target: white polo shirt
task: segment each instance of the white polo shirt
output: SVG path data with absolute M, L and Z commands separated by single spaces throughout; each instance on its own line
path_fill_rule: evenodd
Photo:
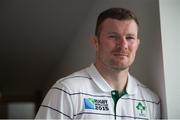
M 116 119 L 155 119 L 160 118 L 160 102 L 158 97 L 151 91 L 130 75 L 128 75 L 128 82 L 126 88 L 127 94 L 123 95 L 117 102 L 116 107 L 113 99 L 112 98 L 113 93 L 112 92 L 113 90 L 103 78 L 99 73 L 93 64 L 90 67 L 74 73 L 66 77 L 61 79 L 54 84 L 47 94 L 44 100 L 41 105 L 39 110 L 36 116 L 36 119 Z

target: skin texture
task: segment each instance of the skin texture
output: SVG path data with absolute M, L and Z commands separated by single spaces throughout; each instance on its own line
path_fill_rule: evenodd
M 136 52 L 140 43 L 140 41 L 138 38 L 138 27 L 134 20 L 120 20 L 108 18 L 101 24 L 101 28 L 100 35 L 98 36 L 94 36 L 92 40 L 92 43 L 96 51 L 96 61 L 95 65 L 99 72 L 110 85 L 113 88 L 121 91 L 125 86 L 127 82 L 128 76 L 129 67 L 131 66 L 134 61 L 136 54 Z

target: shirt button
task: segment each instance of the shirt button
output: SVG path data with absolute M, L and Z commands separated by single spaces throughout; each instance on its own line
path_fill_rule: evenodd
M 117 94 L 113 91 L 112 94 L 113 95 Z

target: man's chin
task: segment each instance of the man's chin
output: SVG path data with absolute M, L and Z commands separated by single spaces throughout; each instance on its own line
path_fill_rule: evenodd
M 129 69 L 129 66 L 125 65 L 114 65 L 113 64 L 112 69 L 116 71 L 121 71 Z

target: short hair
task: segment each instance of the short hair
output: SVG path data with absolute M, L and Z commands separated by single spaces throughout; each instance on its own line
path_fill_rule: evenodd
M 96 25 L 95 34 L 97 36 L 99 36 L 101 31 L 101 24 L 108 18 L 110 18 L 120 20 L 134 20 L 136 22 L 137 26 L 139 26 L 139 22 L 138 22 L 137 18 L 133 12 L 127 9 L 123 8 L 112 8 L 108 9 L 99 14 Z

